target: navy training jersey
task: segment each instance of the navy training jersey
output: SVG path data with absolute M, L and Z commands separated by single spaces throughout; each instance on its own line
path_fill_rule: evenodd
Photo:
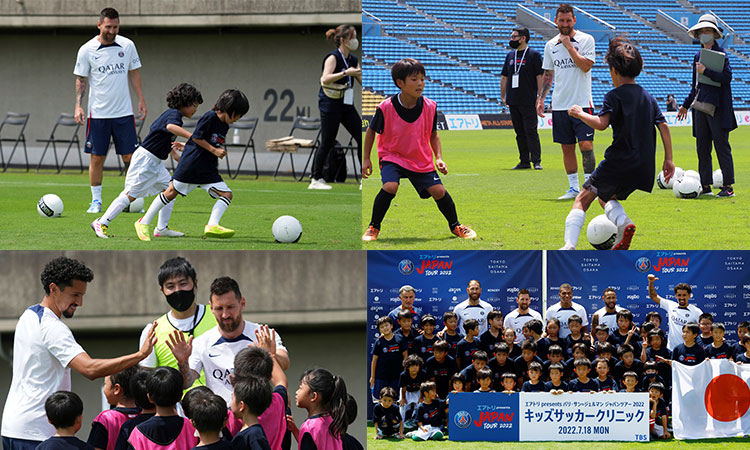
M 711 344 L 705 347 L 704 350 L 707 358 L 714 359 L 728 359 L 734 357 L 733 351 L 729 345 L 724 341 L 718 348 Z
M 206 445 L 193 447 L 193 450 L 236 450 L 232 444 L 233 443 L 222 439 L 212 444 Z
M 478 337 L 479 341 L 479 349 L 485 351 L 490 359 L 494 354 L 494 350 L 496 345 L 502 342 L 504 342 L 502 332 L 498 333 L 498 336 L 493 336 L 490 329 L 489 329 Z
M 453 375 L 458 372 L 457 365 L 454 358 L 446 355 L 444 361 L 441 363 L 433 356 L 428 359 L 425 364 L 425 369 L 428 379 L 434 379 L 437 386 L 438 398 L 445 399 L 450 391 L 450 380 Z
M 572 379 L 569 384 L 569 390 L 573 392 L 584 392 L 599 391 L 599 383 L 595 379 L 589 378 L 587 383 L 583 383 L 578 378 Z
M 394 380 L 398 379 L 403 369 L 402 363 L 403 359 L 403 352 L 407 350 L 407 344 L 395 335 L 390 340 L 386 340 L 382 335 L 377 341 L 373 350 L 373 356 L 379 356 L 376 365 L 375 379 Z
M 534 384 L 529 381 L 525 381 L 522 386 L 521 391 L 522 392 L 545 392 L 545 383 L 541 381 L 539 381 L 535 384 Z
M 555 390 L 559 390 L 568 391 L 569 387 L 567 382 L 561 380 L 559 385 L 557 386 L 556 387 L 552 381 L 548 381 L 544 383 L 546 393 L 547 392 L 549 392 L 554 389 Z
M 373 423 L 377 423 L 377 427 L 387 434 L 393 434 L 399 431 L 399 424 L 401 423 L 402 419 L 399 408 L 395 403 L 388 408 L 383 407 L 382 404 L 378 403 L 373 407 Z
M 422 383 L 428 380 L 427 374 L 421 368 L 413 378 L 407 369 L 402 372 L 399 378 L 399 388 L 405 388 L 407 392 L 419 392 Z
M 417 422 L 423 425 L 429 425 L 439 428 L 443 426 L 445 415 L 445 405 L 443 400 L 435 399 L 430 404 L 420 403 L 417 410 Z
M 74 436 L 53 436 L 39 444 L 36 448 L 40 450 L 94 450 L 94 447 Z
M 218 157 L 196 144 L 192 139 L 201 139 L 206 141 L 214 147 L 222 148 L 224 144 L 229 125 L 220 120 L 216 112 L 212 110 L 204 114 L 197 123 L 191 138 L 185 145 L 182 156 L 173 175 L 174 179 L 184 183 L 195 184 L 205 184 L 221 182 L 222 180 L 218 170 Z
M 272 450 L 263 429 L 260 424 L 255 424 L 238 432 L 232 440 L 232 445 L 235 450 Z
M 433 357 L 433 347 L 435 343 L 438 339 L 434 334 L 432 338 L 427 338 L 424 334 L 416 337 L 413 344 L 413 354 L 420 356 L 425 363 L 431 357 Z
M 183 123 L 182 116 L 179 110 L 170 108 L 165 111 L 152 123 L 148 134 L 140 145 L 162 160 L 166 160 L 170 154 L 171 150 L 171 145 L 176 136 L 167 130 L 167 125 L 172 124 L 182 127 Z
M 404 334 L 404 332 L 400 327 L 398 330 L 394 331 L 394 335 L 401 339 L 406 345 L 408 354 L 418 354 L 417 349 L 415 346 L 415 341 L 417 337 L 417 332 L 412 328 L 410 328 L 408 336 Z
M 689 366 L 698 365 L 706 359 L 705 351 L 701 346 L 696 343 L 690 347 L 688 347 L 684 344 L 680 344 L 673 350 L 672 354 L 673 360 Z

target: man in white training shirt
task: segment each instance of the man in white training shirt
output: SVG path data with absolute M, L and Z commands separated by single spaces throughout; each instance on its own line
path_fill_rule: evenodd
M 101 196 L 102 170 L 110 143 L 110 137 L 114 141 L 116 152 L 122 159 L 127 169 L 133 153 L 138 146 L 138 142 L 129 88 L 129 80 L 139 100 L 138 105 L 139 119 L 145 119 L 147 111 L 139 70 L 141 63 L 135 45 L 131 40 L 119 35 L 119 14 L 114 8 L 104 8 L 97 23 L 99 34 L 81 46 L 78 52 L 74 73 L 76 91 L 74 116 L 77 123 L 83 125 L 86 118 L 82 104 L 88 82 L 91 86 L 88 101 L 88 118 L 86 126 L 85 152 L 91 154 L 89 171 L 92 199 L 88 213 L 101 213 L 102 198 Z
M 465 332 L 463 328 L 463 323 L 469 319 L 476 319 L 479 324 L 479 335 L 487 331 L 488 327 L 487 315 L 492 311 L 493 307 L 489 303 L 484 301 L 480 298 L 482 290 L 479 281 L 475 280 L 471 280 L 467 286 L 468 299 L 460 303 L 453 308 L 454 313 L 458 315 L 458 327 L 457 331 L 463 336 L 465 336 Z
M 600 324 L 605 325 L 608 327 L 611 333 L 618 329 L 617 320 L 617 312 L 624 310 L 621 306 L 617 305 L 617 295 L 615 289 L 611 287 L 609 287 L 604 290 L 602 297 L 605 306 L 596 311 L 592 316 L 591 323 L 591 329 L 593 330 Z
M 560 322 L 559 338 L 564 340 L 570 333 L 568 319 L 573 315 L 581 316 L 583 329 L 580 331 L 585 334 L 587 329 L 588 323 L 587 319 L 588 315 L 586 310 L 583 306 L 572 301 L 573 296 L 572 285 L 565 283 L 559 286 L 559 295 L 560 301 L 547 309 L 545 316 L 546 321 L 553 317 L 557 318 Z
M 654 274 L 648 274 L 648 283 L 649 297 L 663 309 L 667 312 L 668 333 L 667 340 L 667 348 L 671 351 L 680 344 L 684 343 L 682 336 L 682 329 L 684 325 L 690 322 L 699 322 L 699 316 L 704 313 L 699 307 L 689 304 L 689 300 L 691 296 L 692 290 L 689 284 L 685 283 L 680 283 L 674 286 L 674 294 L 677 302 L 663 298 L 656 293 L 654 281 L 658 279 Z
M 186 340 L 183 334 L 178 331 L 174 332 L 167 343 L 178 362 L 179 368 L 183 375 L 185 388 L 189 387 L 199 377 L 201 370 L 206 376 L 206 386 L 230 403 L 233 389 L 229 375 L 233 374 L 235 355 L 248 346 L 256 342 L 255 332 L 261 327 L 257 324 L 243 319 L 242 311 L 246 303 L 235 280 L 229 277 L 220 277 L 213 281 L 210 290 L 210 306 L 218 325 L 194 339 L 192 337 Z M 285 371 L 289 366 L 289 357 L 280 337 L 276 333 L 276 358 L 281 368 Z
M 520 289 L 517 296 L 517 301 L 518 307 L 512 311 L 505 317 L 503 325 L 505 329 L 510 328 L 514 329 L 516 336 L 515 343 L 520 344 L 523 339 L 522 329 L 525 324 L 532 319 L 536 319 L 543 322 L 542 317 L 540 313 L 530 308 L 530 293 L 528 289 Z
M 574 29 L 576 20 L 573 8 L 568 4 L 563 4 L 556 11 L 555 22 L 560 33 L 546 43 L 542 67 L 545 71 L 541 90 L 537 102 L 537 115 L 544 117 L 545 99 L 554 83 L 555 87 L 552 97 L 553 141 L 561 144 L 564 164 L 569 181 L 570 189 L 557 200 L 575 199 L 580 191 L 575 145 L 577 140 L 581 151 L 585 182 L 596 167 L 593 146 L 594 130 L 579 119 L 569 116 L 567 111 L 574 105 L 589 105 L 583 108 L 588 114 L 593 114 L 593 104 L 591 90 L 591 69 L 595 61 L 595 41 L 592 36 Z
M 76 341 L 71 331 L 60 317 L 72 318 L 77 308 L 82 306 L 87 284 L 93 280 L 93 272 L 79 261 L 63 257 L 59 257 L 47 263 L 42 271 L 41 279 L 45 294 L 41 303 L 31 306 L 23 312 L 15 328 L 13 352 L 13 375 L 2 418 L 2 446 L 4 450 L 32 450 L 43 441 L 55 435 L 55 429 L 47 420 L 44 404 L 48 397 L 57 391 L 71 389 L 71 368 L 90 380 L 111 375 L 137 364 L 150 353 L 153 345 L 155 324 L 151 325 L 145 341 L 138 352 L 112 359 L 92 359 Z

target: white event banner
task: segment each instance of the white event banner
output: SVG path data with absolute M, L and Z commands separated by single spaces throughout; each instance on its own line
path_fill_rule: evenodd
M 520 417 L 519 432 L 519 441 L 649 441 L 649 393 L 619 393 L 607 394 L 573 393 L 557 395 L 546 393 L 527 393 L 521 392 L 519 402 Z

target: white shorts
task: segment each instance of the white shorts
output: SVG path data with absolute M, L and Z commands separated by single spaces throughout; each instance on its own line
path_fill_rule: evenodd
M 139 146 L 134 153 L 126 176 L 125 185 L 123 192 L 134 198 L 141 198 L 157 194 L 164 191 L 168 187 L 171 177 L 164 164 L 164 162 L 143 147 Z
M 212 198 L 216 198 L 219 196 L 213 191 L 231 192 L 231 190 L 224 181 L 214 183 L 200 184 L 193 184 L 181 182 L 175 179 L 176 180 L 172 180 L 175 190 L 182 196 L 186 196 L 196 188 L 204 189 Z

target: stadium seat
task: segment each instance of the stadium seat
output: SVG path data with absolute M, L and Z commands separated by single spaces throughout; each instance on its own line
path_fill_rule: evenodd
M 320 119 L 316 119 L 304 116 L 297 116 L 290 131 L 289 135 L 293 137 L 296 130 L 317 131 L 309 156 L 301 177 L 297 179 L 294 167 L 292 152 L 282 152 L 274 174 L 274 179 L 276 179 L 285 154 L 289 154 L 291 165 L 293 178 L 302 181 L 305 172 L 314 154 L 318 149 L 320 145 L 321 123 Z
M 30 171 L 24 131 L 30 115 L 29 113 L 20 113 L 8 112 L 0 125 L 0 161 L 4 173 L 6 171 L 15 152 L 19 143 L 23 145 L 26 162 L 26 171 Z M 14 138 L 2 138 L 2 130 L 6 125 L 15 126 L 21 126 L 18 135 Z M 3 154 L 2 142 L 14 142 L 13 149 L 6 164 Z
M 65 113 L 61 113 L 54 125 L 48 139 L 37 139 L 36 141 L 45 143 L 44 149 L 35 171 L 38 173 L 42 165 L 45 156 L 51 144 L 52 149 L 55 160 L 55 165 L 58 175 L 64 166 L 66 160 L 73 145 L 75 144 L 78 150 L 79 163 L 80 167 L 81 174 L 84 170 L 78 133 L 80 126 L 75 120 L 73 114 Z M 55 135 L 59 126 L 73 128 L 72 136 L 66 140 Z M 58 159 L 56 143 L 67 144 L 67 149 L 60 163 Z
M 254 140 L 253 138 L 259 119 L 257 118 L 244 118 L 232 124 L 228 133 L 228 136 L 233 133 L 232 128 L 245 131 L 249 133 L 248 139 L 245 144 L 224 143 L 227 150 L 226 160 L 228 175 L 234 180 L 238 175 L 248 149 L 252 149 L 253 160 L 254 164 L 256 179 L 260 178 L 259 177 Z M 232 147 L 244 148 L 240 161 L 233 176 L 230 167 L 228 150 Z

